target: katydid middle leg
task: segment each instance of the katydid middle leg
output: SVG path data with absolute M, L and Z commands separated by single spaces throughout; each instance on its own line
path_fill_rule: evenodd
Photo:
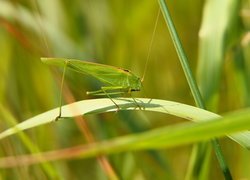
M 117 107 L 117 111 L 121 109 L 120 108 L 115 102 L 112 98 L 111 95 L 115 95 L 127 93 L 128 92 L 127 88 L 125 88 L 121 86 L 109 86 L 111 87 L 107 86 L 104 86 L 103 88 L 102 86 L 100 90 L 87 92 L 88 95 L 98 95 L 96 96 L 101 95 L 106 95 L 112 102 Z

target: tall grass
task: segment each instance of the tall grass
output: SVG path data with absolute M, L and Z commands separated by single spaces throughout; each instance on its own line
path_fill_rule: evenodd
M 146 59 L 159 6 L 157 1 L 73 1 L 30 1 L 14 2 L 0 0 L 0 45 L 1 49 L 0 66 L 0 102 L 1 132 L 16 124 L 59 106 L 60 81 L 62 74 L 62 69 L 58 68 L 53 69 L 41 63 L 40 58 L 45 56 L 68 57 L 112 65 L 129 69 L 142 76 Z M 209 110 L 213 111 L 219 114 L 247 107 L 249 103 L 249 43 L 247 30 L 249 25 L 249 1 L 217 1 L 213 0 L 202 3 L 191 1 L 184 3 L 180 1 L 167 2 L 175 24 L 184 48 L 190 60 L 191 69 L 197 72 L 198 83 Z M 170 129 L 188 122 L 180 117 L 152 112 L 121 111 L 122 112 L 83 116 L 84 119 L 70 120 L 62 120 L 27 130 L 16 136 L 14 135 L 1 140 L 1 146 L 0 151 L 2 158 L 29 154 L 34 155 L 38 153 L 64 150 L 81 146 L 86 147 L 90 144 L 127 137 L 140 137 L 146 134 L 150 137 L 152 130 L 158 130 L 162 128 Z M 126 179 L 183 179 L 187 174 L 190 164 L 192 145 L 184 145 L 167 148 L 147 148 L 135 152 L 127 149 L 119 153 L 102 156 L 93 156 L 87 159 L 83 158 L 70 158 L 31 165 L 26 164 L 0 169 L 2 179 L 17 179 L 21 176 L 25 179 Z M 194 105 L 194 102 L 164 21 L 164 17 L 160 16 L 150 56 L 149 67 L 143 83 L 143 91 L 132 96 L 165 99 L 187 104 Z M 249 152 L 244 148 L 233 141 L 224 138 L 220 140 L 223 153 L 234 178 L 250 178 L 249 169 Z M 86 96 L 85 91 L 90 90 L 96 90 L 100 85 L 95 79 L 69 71 L 66 75 L 65 87 L 63 91 L 64 104 L 79 100 L 93 98 Z M 224 178 L 212 151 L 206 151 L 204 161 L 200 161 L 196 171 L 206 170 L 205 174 L 199 174 L 202 179 L 219 179 Z M 150 139 L 150 143 L 157 145 L 159 139 Z M 224 132 L 233 132 L 229 124 Z M 210 30 L 204 37 L 204 30 L 207 26 Z M 230 114 L 226 118 L 231 119 L 238 115 Z M 192 126 L 197 124 L 189 122 L 187 129 Z M 247 128 L 248 124 L 242 124 L 241 129 Z M 239 117 L 248 118 L 247 113 Z M 101 148 L 109 148 L 104 144 Z M 145 146 L 147 141 L 141 141 Z M 68 150 L 65 155 L 70 155 Z M 165 130 L 166 136 L 170 136 Z M 219 128 L 218 133 L 222 133 Z

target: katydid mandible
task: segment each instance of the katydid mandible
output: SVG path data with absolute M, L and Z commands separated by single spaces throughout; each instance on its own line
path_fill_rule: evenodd
M 110 95 L 112 95 L 128 93 L 135 91 L 140 91 L 140 90 L 142 86 L 142 79 L 140 78 L 134 74 L 129 70 L 112 66 L 101 64 L 91 62 L 72 59 L 60 58 L 41 58 L 42 62 L 46 63 L 47 64 L 60 66 L 64 67 L 63 77 L 62 80 L 62 84 L 61 84 L 63 87 L 64 76 L 66 69 L 67 68 L 83 74 L 89 75 L 97 79 L 106 85 L 95 91 L 91 91 L 87 92 L 87 94 L 98 95 L 107 95 L 107 96 L 116 106 L 118 110 L 120 108 L 119 107 L 111 97 Z M 60 118 L 61 116 L 61 104 L 60 107 L 59 115 L 56 119 Z M 61 103 L 61 99 L 61 95 L 60 98 L 60 102 Z

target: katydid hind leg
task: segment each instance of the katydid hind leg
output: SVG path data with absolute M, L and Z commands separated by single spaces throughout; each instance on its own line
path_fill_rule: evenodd
M 59 103 L 60 105 L 59 110 L 59 114 L 55 119 L 55 121 L 59 120 L 61 118 L 62 110 L 62 92 L 64 84 L 66 70 L 68 62 L 69 61 L 66 61 L 64 67 L 62 79 L 61 83 L 60 92 L 60 98 Z

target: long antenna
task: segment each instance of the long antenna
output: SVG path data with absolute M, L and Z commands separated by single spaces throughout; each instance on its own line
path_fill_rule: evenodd
M 159 19 L 160 12 L 160 8 L 159 7 L 158 12 L 154 26 L 154 28 L 151 39 L 148 51 L 147 58 L 144 69 L 143 75 L 141 79 L 141 81 L 142 83 L 145 77 L 146 71 L 147 73 L 149 58 L 150 60 L 150 56 L 152 49 L 152 47 L 154 39 L 156 32 L 157 27 Z

